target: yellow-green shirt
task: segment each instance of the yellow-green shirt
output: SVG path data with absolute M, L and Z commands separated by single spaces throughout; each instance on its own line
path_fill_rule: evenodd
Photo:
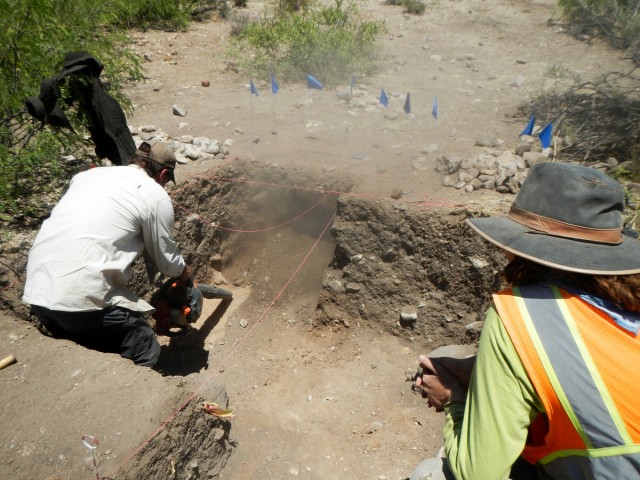
M 445 407 L 446 419 L 444 431 L 444 447 L 451 470 L 457 480 L 502 480 L 508 478 L 511 467 L 521 454 L 526 442 L 528 427 L 539 412 L 544 412 L 542 404 L 527 375 L 524 367 L 495 309 L 491 308 L 488 312 L 480 339 L 477 358 L 465 404 L 450 404 Z

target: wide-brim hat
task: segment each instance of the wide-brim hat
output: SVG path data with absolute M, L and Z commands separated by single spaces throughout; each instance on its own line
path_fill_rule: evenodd
M 516 255 L 544 265 L 563 270 L 596 275 L 622 275 L 640 273 L 640 241 L 623 233 L 624 222 L 623 218 L 624 196 L 622 185 L 601 171 L 576 164 L 545 162 L 531 168 L 507 216 L 503 217 L 488 217 L 468 219 L 468 223 L 482 236 L 503 249 Z

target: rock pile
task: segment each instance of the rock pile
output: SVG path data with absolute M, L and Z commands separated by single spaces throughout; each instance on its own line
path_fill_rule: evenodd
M 190 135 L 183 135 L 177 138 L 172 137 L 164 132 L 157 130 L 155 126 L 141 126 L 138 128 L 130 128 L 132 134 L 137 147 L 144 141 L 149 142 L 161 141 L 170 145 L 173 149 L 178 163 L 185 164 L 191 161 L 221 160 L 226 158 L 230 152 L 230 148 L 233 143 L 233 139 L 226 139 L 222 141 L 202 136 L 194 137 Z
M 476 146 L 485 147 L 485 150 L 474 158 L 464 159 L 443 155 L 437 158 L 435 170 L 442 175 L 442 185 L 459 189 L 463 189 L 467 192 L 482 189 L 493 189 L 501 193 L 508 193 L 517 194 L 527 174 L 527 169 L 540 162 L 549 161 L 550 149 L 539 151 L 534 151 L 535 138 L 524 134 L 514 151 L 497 149 L 503 142 L 499 140 L 476 139 Z M 601 162 L 590 166 L 603 170 L 607 173 L 619 166 L 616 158 L 610 158 L 605 162 Z
M 466 159 L 455 158 L 445 155 L 440 156 L 436 162 L 436 169 L 442 176 L 442 185 L 459 189 L 463 189 L 468 192 L 481 189 L 493 189 L 502 193 L 517 193 L 526 175 L 526 169 L 539 162 L 546 160 L 545 152 L 532 152 L 533 137 L 523 136 L 520 144 L 515 151 L 497 149 L 502 142 L 498 140 L 491 141 L 484 139 L 476 139 L 476 146 L 483 146 L 485 150 L 474 158 Z

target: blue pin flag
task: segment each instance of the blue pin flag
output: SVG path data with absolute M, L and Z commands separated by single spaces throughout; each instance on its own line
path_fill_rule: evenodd
M 381 91 L 381 93 L 379 99 L 380 102 L 383 106 L 388 107 L 388 98 L 386 93 L 383 88 Z
M 272 94 L 277 94 L 279 90 L 279 87 L 277 82 L 276 81 L 275 74 L 272 73 L 271 76 L 271 86 Z
M 437 121 L 438 117 L 438 103 L 437 98 L 438 97 L 434 96 L 432 110 L 432 115 Z
M 535 123 L 535 118 L 533 114 L 532 114 L 527 125 L 524 129 L 520 134 L 520 136 L 524 135 L 528 135 L 530 136 L 532 135 Z
M 354 77 L 351 78 L 350 86 L 350 90 L 351 96 L 353 93 L 353 87 L 354 87 L 356 82 L 356 78 Z
M 553 127 L 551 122 L 539 133 L 539 138 L 544 149 L 549 148 L 551 144 L 552 134 Z
M 319 89 L 320 91 L 323 87 L 323 84 L 317 80 L 317 79 L 310 75 L 307 75 L 307 80 L 308 88 Z
M 404 106 L 404 111 L 406 114 L 410 114 L 411 110 L 410 99 L 410 93 L 407 93 L 407 94 Z
M 253 95 L 258 96 L 259 94 L 257 88 L 256 88 L 254 83 L 253 80 L 250 80 L 250 93 Z

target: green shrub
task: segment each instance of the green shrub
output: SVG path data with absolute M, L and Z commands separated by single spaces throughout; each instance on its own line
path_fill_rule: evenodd
M 404 6 L 404 13 L 414 14 L 418 15 L 422 15 L 426 7 L 422 1 L 418 0 L 385 0 L 385 5 L 398 6 Z
M 401 4 L 405 7 L 404 12 L 409 14 L 422 15 L 425 9 L 425 4 L 418 0 L 404 0 Z
M 559 5 L 568 19 L 567 26 L 573 33 L 594 36 L 600 36 L 605 38 L 615 47 L 627 50 L 630 56 L 636 64 L 640 64 L 640 26 L 639 5 L 637 0 L 559 0 Z
M 311 0 L 279 0 L 278 7 L 281 10 L 288 12 L 296 12 L 305 10 L 309 8 L 311 4 Z
M 374 22 L 364 21 L 360 18 L 353 4 L 343 5 L 342 0 L 336 0 L 333 6 L 310 6 L 297 11 L 285 8 L 279 8 L 273 16 L 248 25 L 246 29 L 241 33 L 228 53 L 239 65 L 242 73 L 257 77 L 268 77 L 269 73 L 274 72 L 283 80 L 298 81 L 304 78 L 306 74 L 311 74 L 327 85 L 334 85 L 348 80 L 354 72 L 370 73 L 375 69 L 377 57 L 377 38 L 384 29 L 383 24 Z
M 229 17 L 230 28 L 230 32 L 231 36 L 240 36 L 246 31 L 248 27 L 251 22 L 251 18 L 249 13 L 245 12 L 233 12 Z
M 206 12 L 216 12 L 225 18 L 228 8 L 226 0 L 112 0 L 108 3 L 113 12 L 111 24 L 124 28 L 161 28 L 167 30 L 184 30 L 192 19 L 204 19 Z M 234 2 L 243 2 L 246 7 L 246 0 L 234 0 Z
M 575 76 L 572 84 L 559 91 L 546 91 L 519 108 L 524 118 L 531 114 L 539 118 L 553 120 L 554 131 L 564 138 L 563 143 L 557 146 L 557 156 L 588 163 L 596 163 L 613 157 L 622 162 L 631 160 L 634 165 L 627 168 L 627 173 L 638 181 L 640 172 L 638 161 L 638 150 L 640 142 L 640 99 L 633 84 L 625 76 L 610 74 L 599 79 L 586 82 Z

